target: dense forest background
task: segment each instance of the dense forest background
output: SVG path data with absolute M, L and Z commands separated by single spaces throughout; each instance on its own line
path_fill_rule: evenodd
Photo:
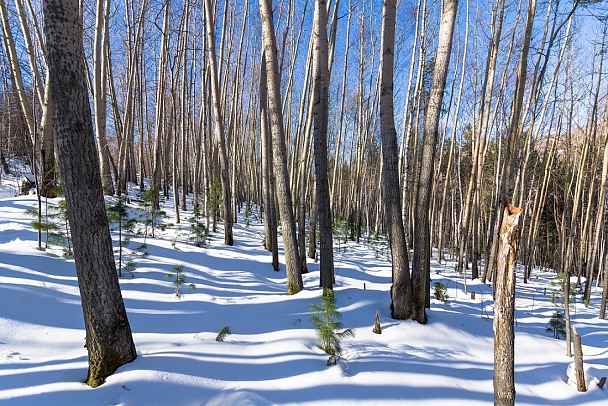
M 458 259 L 458 270 L 485 281 L 492 279 L 492 266 L 486 266 L 496 243 L 503 197 L 523 209 L 518 261 L 526 265 L 526 278 L 536 266 L 597 280 L 603 278 L 608 260 L 606 216 L 606 182 L 608 170 L 607 85 L 604 76 L 607 5 L 600 1 L 516 0 L 460 1 L 437 136 L 429 211 L 431 246 L 443 248 L 433 260 L 442 261 L 445 254 Z M 144 187 L 146 178 L 164 195 L 175 195 L 175 222 L 180 223 L 180 211 L 190 210 L 185 195 L 189 194 L 202 209 L 210 230 L 222 219 L 228 225 L 249 202 L 263 206 L 266 216 L 278 211 L 273 165 L 264 100 L 263 32 L 258 1 L 88 0 L 81 2 L 90 99 L 105 195 L 125 194 L 129 181 Z M 380 79 L 382 4 L 379 0 L 328 1 L 328 100 L 327 171 L 334 235 L 353 240 L 379 238 L 387 233 L 380 118 Z M 0 0 L 0 23 L 4 32 L 0 56 L 0 147 L 3 163 L 16 157 L 27 157 L 39 182 L 40 194 L 51 197 L 60 174 L 57 165 L 40 1 Z M 316 253 L 315 165 L 313 159 L 313 4 L 307 1 L 281 0 L 273 3 L 288 186 L 291 192 L 302 266 Z M 416 196 L 422 159 L 424 121 L 432 86 L 442 7 L 442 1 L 397 1 L 393 79 L 402 219 L 408 247 L 415 242 Z M 589 299 L 589 282 L 584 293 Z

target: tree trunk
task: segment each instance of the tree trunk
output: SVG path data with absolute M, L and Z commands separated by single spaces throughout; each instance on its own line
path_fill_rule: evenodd
M 412 292 L 407 247 L 401 214 L 400 188 L 399 183 L 396 133 L 394 119 L 393 79 L 396 6 L 396 0 L 384 0 L 383 5 L 380 74 L 380 109 L 382 156 L 382 172 L 384 177 L 385 207 L 386 212 L 389 238 L 391 243 L 392 261 L 391 311 L 393 318 L 405 320 L 410 318 L 412 313 Z
M 224 243 L 230 246 L 234 244 L 233 233 L 233 219 L 231 197 L 232 199 L 231 187 L 228 170 L 228 160 L 226 144 L 226 135 L 224 129 L 224 118 L 220 104 L 219 78 L 215 48 L 215 28 L 211 0 L 205 0 L 205 15 L 207 31 L 207 47 L 209 54 L 209 61 L 211 85 L 211 95 L 215 124 L 214 126 L 216 139 L 219 145 L 220 165 L 220 176 L 222 187 L 222 195 L 223 201 L 225 237 Z
M 605 255 L 603 285 L 601 301 L 599 317 L 601 319 L 605 319 L 606 315 L 606 309 L 608 298 L 608 255 Z
M 486 265 L 487 274 L 491 277 L 496 269 L 497 255 L 499 252 L 497 248 L 499 241 L 499 235 L 500 231 L 496 226 L 503 223 L 502 215 L 503 211 L 500 210 L 500 203 L 502 199 L 506 199 L 511 196 L 510 187 L 512 180 L 512 170 L 515 153 L 516 143 L 520 135 L 520 121 L 522 114 L 522 105 L 527 76 L 528 56 L 536 8 L 536 0 L 529 0 L 528 4 L 527 17 L 521 54 L 516 82 L 515 95 L 513 99 L 510 120 L 508 130 L 507 146 L 504 161 L 502 165 L 503 170 L 498 171 L 500 177 L 499 184 L 500 190 L 498 191 L 494 214 L 490 225 L 489 240 L 487 246 Z
M 577 331 L 575 327 L 573 327 L 574 342 L 575 360 L 575 371 L 577 383 L 577 390 L 580 392 L 585 392 L 587 391 L 584 373 L 583 362 L 583 355 L 581 342 L 581 338 Z
M 119 286 L 108 223 L 104 204 L 98 158 L 94 138 L 84 66 L 85 57 L 82 39 L 82 23 L 77 0 L 44 0 L 44 5 L 46 45 L 47 43 L 51 90 L 54 101 L 54 113 L 60 164 L 62 171 L 66 202 L 70 220 L 70 228 L 74 244 L 74 255 L 84 317 L 89 364 L 87 384 L 93 387 L 101 385 L 118 367 L 135 359 L 136 351 Z
M 264 217 L 265 237 L 264 241 L 265 249 L 272 252 L 272 266 L 275 271 L 279 271 L 277 233 L 277 221 L 275 199 L 275 187 L 274 176 L 271 169 L 273 153 L 268 122 L 268 107 L 267 86 L 266 63 L 265 53 L 262 53 L 262 58 L 260 70 L 260 83 L 259 87 L 260 107 L 260 120 L 262 144 L 262 192 L 264 212 Z
M 107 126 L 107 67 L 105 53 L 105 42 L 110 40 L 106 36 L 106 25 L 108 24 L 110 0 L 97 0 L 95 35 L 94 42 L 93 73 L 94 90 L 93 95 L 93 102 L 95 113 L 95 131 L 100 159 L 103 193 L 110 196 L 114 194 L 114 188 L 110 168 L 109 148 L 106 134 Z
M 333 239 L 327 157 L 328 151 L 327 143 L 328 117 L 328 90 L 329 86 L 327 23 L 327 0 L 316 0 L 315 5 L 315 10 L 313 34 L 315 39 L 313 62 L 314 87 L 313 91 L 314 153 L 315 170 L 316 182 L 316 190 L 317 216 L 319 224 L 320 278 L 320 286 L 324 289 L 332 289 L 334 268 L 333 255 Z
M 430 262 L 431 246 L 429 214 L 431 209 L 431 195 L 433 179 L 435 152 L 440 115 L 450 59 L 455 21 L 457 13 L 458 0 L 450 0 L 445 2 L 440 26 L 438 50 L 436 55 L 431 92 L 425 117 L 424 130 L 424 137 L 415 209 L 416 217 L 414 224 L 414 251 L 412 263 L 412 277 L 413 299 L 412 318 L 420 323 L 425 324 L 428 320 L 425 309 L 428 292 L 428 283 L 430 279 Z
M 266 60 L 267 84 L 269 96 L 269 113 L 271 125 L 273 152 L 273 158 L 277 196 L 283 231 L 283 237 L 287 276 L 287 285 L 288 294 L 295 294 L 303 290 L 303 285 L 296 234 L 295 220 L 293 213 L 292 198 L 287 167 L 287 154 L 285 140 L 285 134 L 282 113 L 277 51 L 271 0 L 261 0 L 259 4 L 262 23 L 262 38 Z
M 493 379 L 494 391 L 494 404 L 500 406 L 515 405 L 514 360 L 514 347 L 515 343 L 514 324 L 515 291 L 516 277 L 516 259 L 519 234 L 519 221 L 521 213 L 521 208 L 514 207 L 505 201 L 503 220 L 500 230 L 500 238 L 498 250 L 496 279 L 495 300 L 494 307 L 495 311 L 493 324 L 494 336 L 494 375 Z

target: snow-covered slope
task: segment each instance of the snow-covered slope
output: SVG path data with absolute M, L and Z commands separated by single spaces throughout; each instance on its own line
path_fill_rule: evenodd
M 270 255 L 262 247 L 263 226 L 252 218 L 248 228 L 243 220 L 234 228 L 235 246 L 226 248 L 221 234 L 213 235 L 207 248 L 197 248 L 187 241 L 188 226 L 183 224 L 175 245 L 176 227 L 169 228 L 159 239 L 146 238 L 148 256 L 132 256 L 137 263 L 133 276 L 126 274 L 120 282 L 139 357 L 121 368 L 98 389 L 86 387 L 87 357 L 82 313 L 73 260 L 63 258 L 58 247 L 37 251 L 37 236 L 23 210 L 37 206 L 35 195 L 0 199 L 0 404 L 5 405 L 348 405 L 352 404 L 491 405 L 493 398 L 492 374 L 493 366 L 492 296 L 490 288 L 477 281 L 468 281 L 468 290 L 477 292 L 475 300 L 463 292 L 462 277 L 454 274 L 454 262 L 433 266 L 432 279 L 446 284 L 450 300 L 445 304 L 433 299 L 428 325 L 390 319 L 390 265 L 385 252 L 368 245 L 342 244 L 335 254 L 336 296 L 344 327 L 357 329 L 355 338 L 345 339 L 340 365 L 327 367 L 327 355 L 317 348 L 315 333 L 308 320 L 310 304 L 320 301 L 318 264 L 309 263 L 310 273 L 304 275 L 305 291 L 287 297 L 284 267 L 279 273 L 272 271 Z M 565 356 L 565 341 L 552 338 L 545 330 L 556 307 L 549 301 L 555 274 L 536 270 L 529 284 L 518 283 L 516 307 L 516 401 L 518 405 L 608 405 L 608 388 L 598 389 L 596 382 L 608 373 L 608 322 L 598 320 L 599 292 L 594 289 L 589 308 L 579 302 L 571 310 L 583 343 L 589 392 L 578 393 L 566 374 L 573 360 Z M 185 289 L 183 299 L 177 299 L 165 275 L 176 265 L 183 265 L 187 283 L 196 284 L 196 290 Z M 233 331 L 224 342 L 215 342 L 216 333 L 226 325 Z M 383 334 L 372 333 L 375 311 L 380 312 Z M 129 245 L 134 248 L 144 240 L 138 236 Z

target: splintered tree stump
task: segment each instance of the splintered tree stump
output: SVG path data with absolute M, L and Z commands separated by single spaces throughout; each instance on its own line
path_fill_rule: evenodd
M 576 375 L 577 387 L 578 392 L 586 392 L 587 390 L 585 382 L 583 364 L 583 355 L 581 342 L 581 338 L 576 329 L 576 327 L 573 327 L 574 343 L 575 370 Z
M 493 378 L 494 394 L 494 405 L 499 406 L 513 406 L 515 402 L 514 359 L 514 342 L 515 338 L 514 329 L 515 289 L 516 276 L 515 269 L 519 231 L 519 220 L 521 213 L 521 209 L 510 204 L 504 200 L 504 214 L 500 230 L 497 260 L 495 298 L 495 311 L 493 324 L 494 336 L 494 374 Z
M 381 334 L 382 332 L 382 331 L 380 323 L 380 319 L 378 311 L 377 311 L 375 315 L 375 321 L 373 329 L 373 332 L 377 334 Z
M 605 385 L 607 377 L 606 379 L 606 377 L 602 377 L 599 381 L 597 385 L 600 389 L 603 389 L 604 385 Z

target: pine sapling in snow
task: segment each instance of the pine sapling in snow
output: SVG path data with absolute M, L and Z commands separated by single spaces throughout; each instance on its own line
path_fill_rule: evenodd
M 225 326 L 221 328 L 216 337 L 215 341 L 218 342 L 224 342 L 224 341 L 226 337 L 232 334 L 231 330 L 229 326 Z
M 193 241 L 195 246 L 200 247 L 206 246 L 206 241 L 208 237 L 208 230 L 206 226 L 203 222 L 205 218 L 201 205 L 195 205 L 193 210 L 192 217 L 189 218 L 190 224 L 191 234 L 189 239 Z
M 324 289 L 321 298 L 321 302 L 320 306 L 315 304 L 310 305 L 310 321 L 313 325 L 316 331 L 319 342 L 319 348 L 331 355 L 339 355 L 341 351 L 340 343 L 342 339 L 349 337 L 354 337 L 355 333 L 354 329 L 348 329 L 340 331 L 343 327 L 340 321 L 342 315 L 338 312 L 333 290 L 329 289 Z
M 182 289 L 183 285 L 191 289 L 195 289 L 195 284 L 186 284 L 185 280 L 185 276 L 183 273 L 183 265 L 177 265 L 172 268 L 172 272 L 166 275 L 166 279 L 175 279 L 171 282 L 175 287 L 175 295 L 178 299 L 183 296 Z
M 563 314 L 559 311 L 554 313 L 547 326 L 546 331 L 553 334 L 554 338 L 558 339 L 565 338 L 566 334 L 566 322 Z
M 117 269 L 120 277 L 122 277 L 122 270 L 129 272 L 133 276 L 131 272 L 135 264 L 133 263 L 129 267 L 129 261 L 125 262 L 124 257 L 124 249 L 127 247 L 134 232 L 135 226 L 138 222 L 134 219 L 130 218 L 125 197 L 119 197 L 116 203 L 107 205 L 106 210 L 108 218 L 108 222 L 115 227 L 110 228 L 118 232 L 118 254 Z
M 435 298 L 439 300 L 444 303 L 448 302 L 449 296 L 447 293 L 447 289 L 443 282 L 439 281 L 434 284 L 435 290 L 434 294 Z

